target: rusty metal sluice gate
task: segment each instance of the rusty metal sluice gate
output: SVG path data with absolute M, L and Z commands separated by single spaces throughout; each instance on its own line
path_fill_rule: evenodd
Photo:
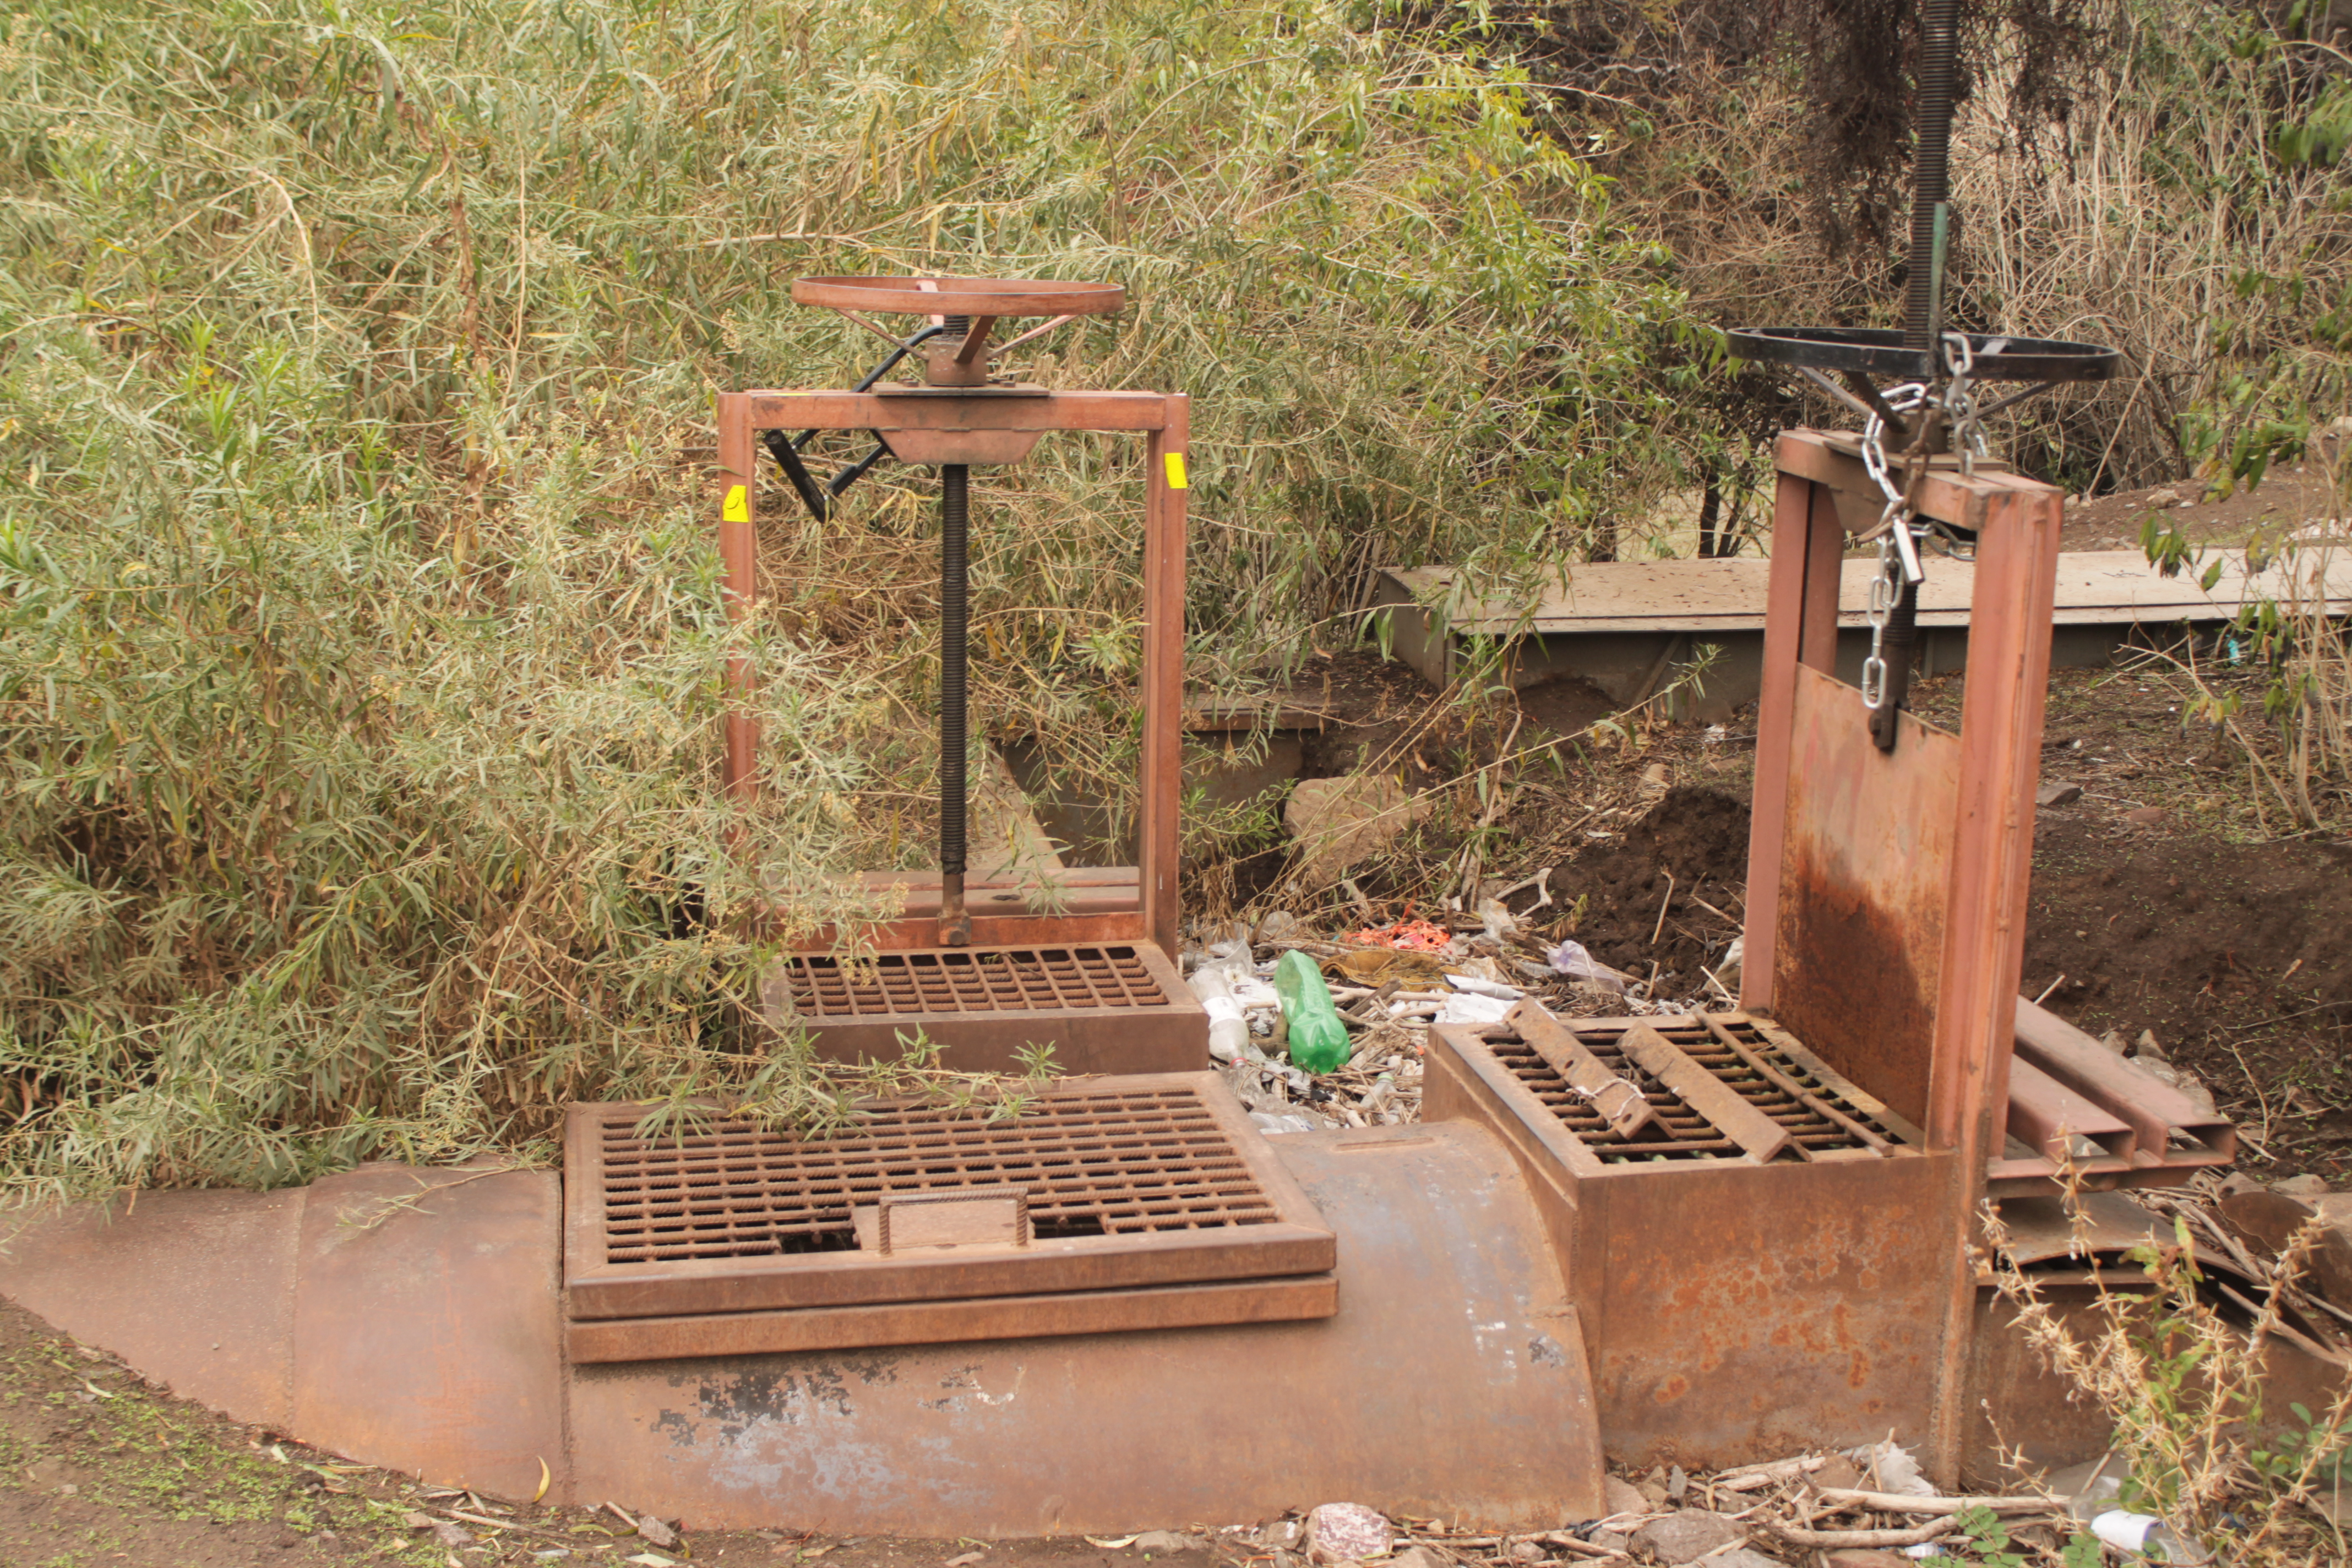
M 963 889 L 972 942 L 943 941 L 944 876 L 899 873 L 907 913 L 857 955 L 795 954 L 767 983 L 853 1056 L 910 1020 L 988 1067 L 1045 1033 L 1089 1075 L 1047 1088 L 1016 1115 L 887 1103 L 844 1130 L 793 1139 L 723 1119 L 641 1137 L 641 1106 L 578 1106 L 557 1174 L 368 1168 L 290 1194 L 152 1194 L 120 1215 L 80 1210 L 19 1230 L 0 1275 L 10 1296 L 194 1398 L 362 1459 L 495 1492 L 604 1500 L 704 1523 L 988 1537 L 1255 1519 L 1332 1497 L 1514 1529 L 1559 1528 L 1601 1513 L 1601 1458 L 1702 1468 L 1895 1436 L 1953 1481 L 2006 1440 L 2044 1464 L 2095 1455 L 2106 1436 L 2028 1358 L 1969 1252 L 1986 1195 L 2017 1217 L 2017 1260 L 2071 1280 L 2066 1227 L 2045 1213 L 2063 1161 L 2101 1185 L 2173 1182 L 2231 1157 L 2232 1132 L 2016 997 L 2061 497 L 2013 475 L 1928 472 L 1919 513 L 1975 538 L 1975 650 L 1957 735 L 1895 710 L 1885 748 L 1833 658 L 1842 490 L 1869 483 L 1849 440 L 1798 430 L 1781 438 L 1741 1007 L 1705 1016 L 1559 1020 L 1525 1005 L 1499 1027 L 1432 1030 L 1422 1125 L 1264 1138 L 1208 1067 L 1203 1026 L 1172 967 L 1175 733 L 1147 753 L 1145 865 L 1086 884 L 1091 904 L 1061 915 L 1001 912 L 985 877 Z M 1087 405 L 747 392 L 721 400 L 729 562 L 749 578 L 746 485 L 754 429 L 916 419 L 1026 434 L 1060 419 L 1151 432 L 1153 458 L 1181 450 L 1181 399 L 1101 393 Z M 1181 581 L 1181 506 L 1155 460 L 1147 598 Z M 2150 1228 L 2127 1201 L 2095 1194 L 2097 1257 L 2109 1265 Z M 1163 596 L 1148 687 L 1175 713 L 1173 604 Z M 730 779 L 747 788 L 756 736 L 730 720 Z

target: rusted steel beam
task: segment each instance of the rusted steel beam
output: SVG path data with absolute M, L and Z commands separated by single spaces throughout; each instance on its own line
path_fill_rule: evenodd
M 2157 1155 L 2162 1163 L 2192 1169 L 2231 1163 L 2236 1153 L 2237 1131 L 2228 1118 L 2207 1113 L 2184 1095 L 2116 1057 L 2085 1033 L 2033 1003 L 2021 998 L 2017 1003 L 2015 1031 L 2017 1056 L 2132 1127 L 2138 1153 Z M 2171 1147 L 2176 1136 L 2195 1145 L 2177 1152 Z
M 1789 1146 L 1790 1133 L 1690 1058 L 1654 1028 L 1640 1025 L 1621 1036 L 1618 1047 L 1631 1061 L 1668 1088 L 1741 1147 L 1748 1158 L 1759 1163 L 1769 1163 Z
M 1525 1000 L 1514 1007 L 1505 1019 L 1577 1092 L 1586 1097 L 1617 1135 L 1629 1139 L 1657 1121 L 1656 1113 L 1639 1087 L 1604 1065 L 1538 1003 Z
M 941 388 L 862 394 L 842 391 L 750 391 L 732 395 L 747 399 L 754 429 L 894 429 L 954 431 L 1067 431 L 1141 432 L 1163 429 L 1171 415 L 1167 395 L 1145 392 L 1050 392 L 1040 395 L 1012 395 Z
M 866 1306 L 572 1321 L 565 1330 L 566 1354 L 574 1364 L 925 1344 L 937 1344 L 1311 1320 L 1331 1317 L 1338 1310 L 1338 1278 L 1324 1274 L 1296 1278 Z
M 1183 735 L 1181 726 L 1187 538 L 1189 398 L 1175 394 L 1163 399 L 1164 424 L 1147 439 L 1142 684 L 1144 726 L 1138 820 L 1142 903 L 1151 938 L 1171 955 L 1180 950 L 1180 814 Z
M 2011 1062 L 2006 1131 L 2054 1161 L 2074 1163 L 2086 1169 L 2111 1162 L 2118 1170 L 2130 1168 L 2135 1142 L 2134 1131 L 2122 1121 L 2024 1060 Z M 2091 1142 L 2100 1153 L 2074 1155 L 2069 1140 L 2079 1137 Z
M 722 595 L 729 624 L 740 636 L 750 624 L 756 611 L 756 555 L 757 480 L 750 400 L 743 394 L 721 394 L 717 400 L 718 470 L 714 480 L 719 512 L 719 537 L 723 573 Z M 729 701 L 725 718 L 724 784 L 730 796 L 748 805 L 756 791 L 757 721 L 747 708 L 756 678 L 748 653 L 740 646 L 728 656 L 725 675 Z

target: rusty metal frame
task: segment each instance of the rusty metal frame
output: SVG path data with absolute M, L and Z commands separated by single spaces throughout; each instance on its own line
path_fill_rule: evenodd
M 916 1032 L 951 1047 L 959 1071 L 1021 1072 L 1024 1049 L 1051 1046 L 1055 1067 L 1066 1075 L 1195 1071 L 1205 1058 L 1205 1012 L 1181 978 L 1175 963 L 1152 942 L 1122 944 L 1029 944 L 1021 949 L 959 948 L 905 950 L 840 960 L 819 954 L 786 956 L 763 972 L 759 988 L 762 1021 L 779 1032 L 803 1026 L 834 1060 L 896 1061 Z M 803 963 L 838 963 L 849 970 L 897 963 L 983 963 L 995 955 L 1040 952 L 1049 955 L 1088 952 L 1125 959 L 1143 973 L 1127 983 L 1135 999 L 1123 1005 L 1076 999 L 1066 985 L 1060 999 L 1039 997 L 1034 1005 L 953 1009 L 914 999 L 898 1008 L 879 1007 L 858 1013 L 803 1010 L 793 1002 L 793 973 Z
M 1660 1079 L 1649 1100 L 1678 1122 L 1696 1113 L 1725 1136 L 1706 1138 L 1683 1126 L 1674 1135 L 1716 1153 L 1614 1159 L 1597 1109 L 1582 1132 L 1503 1058 L 1516 1039 L 1532 1047 L 1538 1019 L 1517 1013 L 1502 1026 L 1433 1027 L 1425 1062 L 1423 1117 L 1484 1125 L 1509 1147 L 1548 1227 L 1584 1334 L 1603 1449 L 1627 1463 L 1674 1460 L 1696 1469 L 1888 1436 L 1914 1444 L 1928 1437 L 1945 1331 L 1938 1270 L 1958 1238 L 1945 1228 L 1958 1164 L 1952 1154 L 1924 1150 L 1924 1135 L 1759 1016 L 1708 1014 L 1701 1022 L 1716 1037 L 1748 1025 L 1857 1118 L 1891 1134 L 1867 1146 L 1809 1152 L 1790 1144 L 1765 1164 L 1742 1152 L 1720 1121 Z M 1688 1026 L 1693 1019 L 1560 1019 L 1559 1024 L 1589 1041 L 1646 1026 Z M 1719 1058 L 1715 1073 L 1740 1076 L 1742 1063 Z M 1797 1102 L 1780 1107 L 1790 1122 L 1811 1109 Z
M 1089 883 L 1084 909 L 1066 914 L 990 910 L 1009 888 L 975 881 L 971 941 L 977 945 L 1150 941 L 1171 954 L 1178 946 L 1178 811 L 1181 794 L 1181 695 L 1187 491 L 1170 481 L 1189 449 L 1189 399 L 1185 395 L 1127 391 L 1062 391 L 1008 395 L 983 388 L 969 394 L 927 387 L 918 395 L 807 390 L 755 390 L 721 393 L 717 397 L 718 462 L 714 486 L 727 614 L 738 628 L 751 621 L 757 607 L 758 432 L 771 429 L 885 430 L 963 443 L 1051 431 L 1134 433 L 1146 437 L 1143 562 L 1142 740 L 1138 819 L 1139 856 L 1131 895 L 1112 877 Z M 725 783 L 730 795 L 748 804 L 758 789 L 758 725 L 746 702 L 758 680 L 748 651 L 738 651 L 728 662 Z M 856 934 L 874 948 L 901 950 L 940 946 L 937 875 L 875 873 L 868 879 L 908 889 L 904 914 Z M 738 488 L 747 503 L 730 520 L 725 500 Z
M 1139 1189 L 1118 1206 L 1149 1213 L 1124 1230 L 1035 1237 L 1025 1247 L 880 1253 L 850 1247 L 786 1252 L 755 1241 L 812 1217 L 772 1197 L 774 1170 L 793 1165 L 795 1192 L 811 1168 L 832 1171 L 820 1184 L 877 1202 L 887 1192 L 1001 1187 L 1032 1166 L 1039 1135 L 1016 1119 L 992 1123 L 982 1109 L 958 1113 L 913 1101 L 876 1101 L 838 1138 L 804 1140 L 723 1119 L 643 1141 L 629 1136 L 646 1108 L 624 1104 L 573 1105 L 566 1123 L 564 1252 L 568 1313 L 574 1321 L 856 1307 L 1206 1283 L 1323 1273 L 1334 1267 L 1337 1244 L 1312 1201 L 1277 1162 L 1217 1075 L 1204 1071 L 1062 1081 L 1037 1093 L 1027 1114 L 1051 1113 L 1045 1138 L 1062 1164 L 1081 1146 L 1100 1170 L 1082 1182 L 1091 1191 L 1129 1180 L 1135 1168 L 1194 1170 L 1245 1194 L 1244 1212 L 1216 1196 Z M 655 1180 L 678 1198 L 638 1201 L 631 1236 L 658 1222 L 677 1256 L 614 1262 L 611 1254 L 662 1245 L 616 1241 L 607 1204 L 608 1142 L 614 1138 L 666 1161 Z M 1145 1101 L 1154 1131 L 1128 1131 L 1118 1112 Z M 889 1139 L 887 1156 L 854 1147 L 873 1128 Z M 1029 1199 L 1033 1215 L 1055 1198 L 1049 1180 Z M 1118 1101 L 1118 1111 L 1091 1113 L 1087 1100 Z M 843 1209 L 845 1229 L 852 1200 L 835 1195 L 824 1206 Z
M 1801 730 L 1834 682 L 1837 590 L 1844 537 L 1838 500 L 1875 495 L 1851 438 L 1800 429 L 1780 436 L 1761 692 L 1741 1005 L 1773 1014 L 1828 1061 L 1906 1110 L 1885 1064 L 1926 1044 L 1924 1105 L 1916 1108 L 1931 1153 L 1953 1155 L 1948 1183 L 1915 1219 L 1938 1236 L 1940 1283 L 1919 1303 L 1946 1327 L 1933 1398 L 1932 1468 L 1956 1479 L 1966 1425 L 1965 1394 L 1976 1282 L 1967 1247 L 1990 1162 L 2003 1155 L 2063 495 L 2052 486 L 2008 474 L 1930 471 L 1918 489 L 1919 514 L 1974 532 L 1977 550 L 1963 715 L 1956 741 L 1906 720 L 1894 754 L 1871 747 L 1858 696 L 1849 697 L 1853 742 L 1837 736 L 1801 757 Z M 1949 783 L 1912 802 L 1933 842 L 1927 864 L 1888 868 L 1883 845 L 1839 844 L 1839 823 L 1808 814 L 1807 801 L 1883 795 L 1920 752 L 1944 747 Z M 1908 986 L 1908 1014 L 1881 1016 L 1883 1027 L 1914 1032 L 1896 1053 L 1871 1056 L 1874 999 Z M 1897 908 L 1883 890 L 1889 875 L 1907 875 L 1925 896 Z M 1861 929 L 1876 934 L 1866 953 L 1841 938 Z

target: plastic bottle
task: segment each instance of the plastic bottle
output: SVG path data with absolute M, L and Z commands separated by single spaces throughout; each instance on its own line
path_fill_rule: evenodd
M 1226 964 L 1213 962 L 1201 964 L 1189 978 L 1189 985 L 1209 1016 L 1209 1050 L 1214 1060 L 1229 1063 L 1240 1059 L 1249 1044 L 1249 1029 L 1244 1012 L 1234 994 Z
M 2181 1540 L 2155 1517 L 2118 1509 L 2100 1513 L 2090 1521 L 2093 1534 L 2105 1544 L 2155 1563 L 2205 1563 L 2212 1561 L 2209 1553 Z
M 1351 1053 L 1348 1030 L 1337 1014 L 1328 991 L 1315 962 L 1303 952 L 1294 950 L 1285 952 L 1276 966 L 1273 982 L 1286 1018 L 1290 1061 L 1296 1066 L 1314 1073 L 1328 1073 L 1345 1064 Z

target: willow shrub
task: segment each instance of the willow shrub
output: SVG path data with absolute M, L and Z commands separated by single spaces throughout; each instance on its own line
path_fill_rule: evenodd
M 785 297 L 798 273 L 928 269 L 1121 279 L 1136 302 L 1117 323 L 1070 329 L 1017 366 L 1047 383 L 1180 388 L 1195 395 L 1192 648 L 1203 679 L 1232 681 L 1332 634 L 1372 563 L 1465 558 L 1498 577 L 1570 559 L 1595 516 L 1640 489 L 1662 419 L 1637 371 L 1695 348 L 1656 255 L 1612 228 L 1603 184 L 1531 129 L 1518 84 L 1472 53 L 1306 0 L 776 4 L 774 0 L 31 0 L 0 23 L 0 1034 L 9 1102 L 0 1181 L 17 1192 L 299 1180 L 357 1159 L 544 1148 L 566 1099 L 726 1089 L 805 1110 L 836 1092 L 741 1016 L 763 951 L 739 919 L 754 889 L 779 891 L 791 931 L 864 910 L 845 868 L 924 856 L 935 638 L 927 472 L 884 474 L 824 530 L 767 494 L 766 611 L 740 635 L 726 626 L 708 516 L 709 397 L 719 386 L 838 383 L 872 359 L 872 340 Z M 982 721 L 1038 735 L 1063 767 L 1107 787 L 1130 765 L 1139 488 L 1131 447 L 1071 437 L 982 480 L 974 583 Z M 739 635 L 764 673 L 763 797 L 738 815 L 715 788 L 723 663 Z

